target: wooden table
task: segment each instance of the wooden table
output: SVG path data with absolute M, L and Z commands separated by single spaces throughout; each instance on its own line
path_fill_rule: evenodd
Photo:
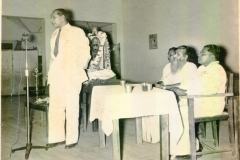
M 160 131 L 160 137 L 164 137 L 161 142 L 161 152 L 160 158 L 166 160 L 164 159 L 169 159 L 169 145 L 168 132 L 170 131 L 171 144 L 176 144 L 182 134 L 183 128 L 180 114 L 178 108 L 177 102 L 174 93 L 156 88 L 153 88 L 151 91 L 143 92 L 141 86 L 135 84 L 133 90 L 130 94 L 125 92 L 125 87 L 118 85 L 110 85 L 106 86 L 97 86 L 93 87 L 91 102 L 90 121 L 97 119 L 99 120 L 100 124 L 99 132 L 100 136 L 100 146 L 103 147 L 105 146 L 105 133 L 108 137 L 112 132 L 113 142 L 113 160 L 121 160 L 120 150 L 119 127 L 119 119 L 130 118 L 136 118 L 137 143 L 142 143 L 141 130 L 141 117 L 146 116 L 155 115 L 159 115 L 161 124 Z M 169 127 L 167 126 L 169 121 Z M 167 150 L 162 150 L 165 148 Z

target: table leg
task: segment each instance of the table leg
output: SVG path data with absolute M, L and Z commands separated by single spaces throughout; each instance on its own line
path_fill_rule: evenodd
M 140 117 L 136 118 L 136 128 L 137 142 L 138 144 L 142 144 L 143 143 L 142 138 L 142 119 L 143 118 Z
M 189 127 L 190 143 L 190 144 L 191 160 L 197 160 L 196 151 L 196 143 L 195 130 L 195 126 L 194 111 L 194 99 L 192 98 L 188 98 L 188 113 Z
M 120 144 L 119 128 L 119 120 L 117 119 L 118 120 L 113 120 L 113 130 L 112 134 L 113 148 L 113 160 L 121 160 Z
M 81 102 L 82 106 L 82 110 L 83 114 L 82 112 L 83 119 L 82 117 L 83 123 L 83 131 L 86 132 L 87 128 L 87 97 L 86 92 L 83 92 L 82 99 L 82 104 Z
M 168 115 L 160 115 L 159 119 L 160 121 L 160 128 L 159 126 L 160 130 L 160 160 L 169 160 L 169 154 L 170 156 L 169 151 L 169 126 Z
M 240 120 L 239 117 L 239 113 L 238 115 L 239 111 L 238 98 L 239 97 L 234 97 L 234 113 L 233 111 L 234 115 L 234 122 L 235 132 L 234 136 L 235 134 L 234 146 L 234 150 L 236 159 L 239 159 L 240 158 L 239 155 L 239 151 L 240 149 L 238 145 L 240 144 L 238 144 L 239 140 L 239 124 L 238 120 Z
M 99 119 L 99 123 L 98 128 L 99 126 L 98 130 L 99 134 L 100 148 L 105 148 L 106 144 L 106 142 L 105 135 L 102 129 L 102 123 Z

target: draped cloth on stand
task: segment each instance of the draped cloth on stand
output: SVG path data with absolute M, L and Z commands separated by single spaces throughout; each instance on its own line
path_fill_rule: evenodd
M 111 69 L 110 54 L 110 50 L 109 43 L 107 38 L 107 34 L 101 31 L 98 31 L 96 35 L 91 33 L 88 34 L 88 36 L 91 41 L 96 37 L 100 41 L 99 48 L 98 52 L 96 56 L 92 58 L 89 64 L 87 72 L 90 79 L 107 79 L 111 78 L 115 76 L 115 74 Z
M 102 57 L 99 64 L 98 65 L 98 69 L 97 67 L 98 71 L 100 69 L 111 69 L 110 54 L 110 50 L 109 43 L 107 38 L 107 34 L 105 32 L 99 31 L 98 30 L 97 35 L 94 35 L 91 33 L 88 34 L 89 39 L 91 40 L 95 37 L 97 37 L 99 39 L 100 43 L 98 54 L 98 56 Z M 94 69 L 91 65 L 90 67 L 92 67 L 91 69 Z

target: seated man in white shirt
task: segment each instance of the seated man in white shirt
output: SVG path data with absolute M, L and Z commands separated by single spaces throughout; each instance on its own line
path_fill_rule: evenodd
M 165 88 L 173 91 L 179 96 L 181 96 L 194 93 L 196 89 L 195 90 L 197 75 L 197 69 L 196 65 L 190 62 L 188 62 L 188 56 L 190 53 L 187 46 L 179 46 L 176 51 L 175 59 L 177 62 L 178 69 L 176 73 L 173 76 L 174 83 L 178 83 L 179 85 L 170 86 L 172 85 L 170 84 L 163 87 Z M 188 124 L 188 107 L 187 100 L 185 99 L 179 98 L 179 106 L 182 117 L 183 125 L 184 129 L 183 134 L 179 142 L 175 148 L 170 148 L 171 152 L 171 155 L 182 155 L 186 155 L 190 153 L 189 129 Z
M 219 64 L 220 49 L 221 48 L 216 45 L 211 44 L 209 45 L 204 46 L 202 50 L 198 56 L 198 61 L 201 65 L 198 69 L 198 77 L 199 87 L 198 94 L 208 94 L 225 93 L 226 87 L 227 78 L 226 73 L 223 67 Z M 220 114 L 223 112 L 225 104 L 225 98 L 223 97 L 212 97 L 208 98 L 200 98 L 195 100 L 195 116 L 197 117 L 208 116 L 212 116 Z
M 194 86 L 192 85 L 191 91 L 186 88 L 187 94 L 209 94 L 224 93 L 225 91 L 226 80 L 227 80 L 225 71 L 218 61 L 220 53 L 220 48 L 215 45 L 207 45 L 203 47 L 201 52 L 198 56 L 198 61 L 201 65 L 197 70 L 197 75 L 194 75 L 198 78 L 193 81 L 195 81 Z M 195 117 L 208 116 L 212 116 L 223 113 L 224 107 L 224 97 L 213 97 L 209 98 L 203 98 L 195 99 L 195 112 L 194 110 Z M 189 132 L 188 110 L 188 106 L 186 100 L 180 99 L 179 104 L 184 124 L 184 133 L 182 138 L 180 141 L 176 151 L 176 155 L 186 155 L 190 154 L 190 145 Z M 184 95 L 185 90 L 179 89 L 173 89 L 177 95 Z
M 173 47 L 169 49 L 168 53 L 168 57 L 169 63 L 164 66 L 162 73 L 161 81 L 159 82 L 163 82 L 159 84 L 163 84 L 164 82 L 164 85 L 172 84 L 176 83 L 173 80 L 175 79 L 171 77 L 175 74 L 176 74 L 178 68 L 177 63 L 176 59 L 175 61 L 176 49 L 178 48 Z
M 172 70 L 170 66 L 168 70 L 169 71 L 163 73 L 162 79 L 164 86 L 161 85 L 158 87 L 168 89 L 174 91 L 176 94 L 181 95 L 185 95 L 189 92 L 190 92 L 193 87 L 195 82 L 195 78 L 197 77 L 197 69 L 196 65 L 190 62 L 188 62 L 188 54 L 191 54 L 190 53 L 187 46 L 179 46 L 176 51 L 176 54 L 173 55 L 172 65 L 174 69 Z M 154 143 L 159 141 L 159 130 L 157 129 L 159 125 L 159 121 L 157 117 L 150 117 L 149 119 L 145 118 L 144 117 L 143 124 L 143 140 Z M 188 139 L 188 135 L 184 133 L 189 131 L 188 130 L 184 125 L 184 132 L 182 137 L 177 146 L 170 146 L 170 151 L 171 155 L 184 155 L 188 153 L 188 148 L 185 147 L 185 143 Z M 180 105 L 180 109 L 182 113 L 183 122 L 185 125 L 188 121 L 187 113 L 187 102 L 180 100 L 179 105 Z
M 176 95 L 181 96 L 193 93 L 196 89 L 195 90 L 195 85 L 197 77 L 197 69 L 196 65 L 190 62 L 188 62 L 189 54 L 191 54 L 188 47 L 183 45 L 184 46 L 180 46 L 176 49 L 176 53 L 175 55 L 174 53 L 172 66 L 175 66 L 176 70 L 173 70 L 169 69 L 166 75 L 169 75 L 164 77 L 164 73 L 162 78 L 163 84 L 159 85 L 157 85 L 157 87 L 174 91 Z M 179 142 L 176 146 L 172 146 L 170 149 L 170 155 L 171 153 L 173 160 L 176 155 L 186 155 L 190 153 L 190 148 L 188 122 L 188 107 L 187 100 L 185 99 L 180 98 L 178 104 L 179 102 L 179 106 L 182 118 L 184 130 L 183 134 Z
M 171 63 L 171 68 L 166 69 L 167 65 L 165 68 L 163 72 L 162 81 L 163 81 L 163 85 L 158 86 L 158 87 L 171 90 L 178 94 L 179 95 L 185 95 L 188 93 L 192 93 L 190 92 L 195 91 L 195 83 L 197 72 L 197 68 L 195 64 L 187 61 L 190 53 L 187 46 L 181 45 L 183 46 L 179 46 L 176 50 L 176 54 L 174 54 L 173 59 Z M 171 69 L 174 68 L 176 69 Z

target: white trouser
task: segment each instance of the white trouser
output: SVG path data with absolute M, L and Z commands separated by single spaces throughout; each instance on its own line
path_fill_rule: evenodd
M 49 109 L 48 116 L 49 120 L 48 129 L 48 143 L 54 143 L 61 142 L 65 140 L 66 141 L 66 145 L 77 143 L 78 139 L 79 114 L 79 94 L 72 92 L 67 92 L 64 88 L 64 86 L 60 86 L 56 87 L 50 85 L 50 90 Z M 66 130 L 65 127 L 65 119 L 66 121 Z
M 173 133 L 170 133 L 170 154 L 173 155 L 186 155 L 190 154 L 190 142 L 189 129 L 188 110 L 187 100 L 185 99 L 184 99 L 179 102 L 181 115 L 182 116 L 183 126 L 183 134 L 180 139 L 179 141 L 177 140 L 179 139 L 173 139 L 177 136 Z M 156 128 L 159 128 L 159 116 L 147 116 L 149 117 L 144 117 L 142 118 L 143 134 L 143 140 L 147 142 L 154 143 L 159 142 L 160 140 L 160 136 L 159 129 Z M 196 138 L 196 147 L 198 150 L 199 146 L 199 142 Z M 178 142 L 177 144 L 176 141 L 178 141 Z
M 180 110 L 182 117 L 183 124 L 184 128 L 183 130 L 183 134 L 175 150 L 175 155 L 185 155 L 190 154 L 190 145 L 189 132 L 189 128 L 188 111 L 188 106 L 181 106 L 180 104 Z
M 187 99 L 180 99 L 179 103 L 181 115 L 182 117 L 183 125 L 184 129 L 183 130 L 183 134 L 177 145 L 173 154 L 176 155 L 189 155 L 190 153 L 190 142 L 189 127 L 188 110 L 188 108 Z M 200 140 L 196 139 L 196 148 L 198 151 L 199 147 L 199 141 Z
M 156 143 L 160 141 L 160 131 L 159 116 L 148 116 L 146 117 L 142 117 L 142 135 L 143 141 L 152 143 Z M 177 133 L 173 132 L 170 132 L 170 154 L 172 155 L 176 155 L 176 153 L 174 152 L 178 151 L 179 146 L 178 143 L 179 137 L 178 139 Z M 170 123 L 169 125 L 171 125 Z M 185 138 L 187 138 L 186 136 Z M 185 130 L 184 131 L 185 133 Z

